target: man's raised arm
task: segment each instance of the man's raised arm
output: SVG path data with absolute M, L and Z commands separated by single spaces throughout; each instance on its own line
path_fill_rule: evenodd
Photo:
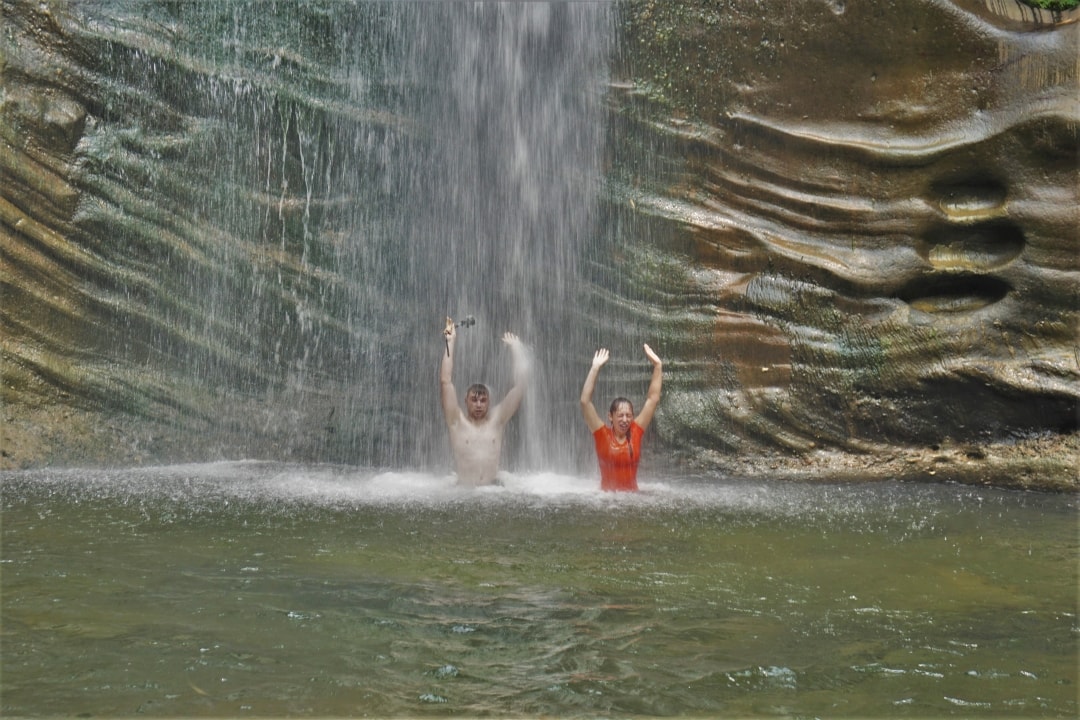
M 456 329 L 453 320 L 448 317 L 446 323 L 446 327 L 443 333 L 446 346 L 446 350 L 442 357 L 440 372 L 440 396 L 445 420 L 448 426 L 454 426 L 460 418 L 460 410 L 458 405 L 457 394 L 452 380 L 453 366 L 453 358 L 456 341 Z
M 516 334 L 508 331 L 503 335 L 502 341 L 509 347 L 511 354 L 514 384 L 503 399 L 493 411 L 495 418 L 501 423 L 505 424 L 514 415 L 523 399 L 531 374 L 531 365 L 527 350 Z

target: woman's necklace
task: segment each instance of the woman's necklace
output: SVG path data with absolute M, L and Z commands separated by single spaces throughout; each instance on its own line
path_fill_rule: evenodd
M 611 441 L 610 445 L 612 449 L 617 450 L 621 449 L 623 447 L 628 445 L 629 435 L 625 436 L 620 440 L 615 434 L 614 429 L 612 429 L 611 436 Z

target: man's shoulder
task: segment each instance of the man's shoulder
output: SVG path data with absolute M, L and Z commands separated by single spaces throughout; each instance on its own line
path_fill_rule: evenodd
M 447 414 L 447 424 L 451 427 L 459 427 L 468 423 L 469 419 L 467 415 L 460 406 L 455 405 L 450 413 Z

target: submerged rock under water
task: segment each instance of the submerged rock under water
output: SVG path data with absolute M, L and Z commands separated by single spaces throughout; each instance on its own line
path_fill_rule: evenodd
M 434 400 L 442 315 L 477 315 L 461 365 L 500 384 L 507 375 L 496 337 L 509 326 L 533 346 L 539 374 L 505 448 L 510 466 L 587 465 L 592 462 L 574 402 L 594 347 L 610 346 L 614 359 L 599 394 L 643 396 L 648 371 L 639 347 L 647 341 L 665 357 L 665 394 L 651 434 L 649 452 L 750 474 L 904 476 L 1074 489 L 1078 403 L 1080 112 L 1077 102 L 1078 12 L 1042 12 L 998 2 L 927 0 L 894 6 L 806 1 L 769 16 L 756 3 L 642 2 L 522 7 L 427 4 L 112 3 L 68 7 L 6 1 L 0 131 L 4 433 L 0 466 L 260 457 L 399 466 L 446 464 L 445 440 Z

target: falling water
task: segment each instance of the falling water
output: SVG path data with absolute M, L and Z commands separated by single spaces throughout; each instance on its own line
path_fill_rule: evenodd
M 104 356 L 86 370 L 105 404 L 144 418 L 169 417 L 200 445 L 213 438 L 209 455 L 279 457 L 394 466 L 445 466 L 449 456 L 436 393 L 444 317 L 476 316 L 478 325 L 461 331 L 455 375 L 459 391 L 473 381 L 487 382 L 498 398 L 509 386 L 509 357 L 499 338 L 512 330 L 532 349 L 533 384 L 503 447 L 507 466 L 576 463 L 581 433 L 574 423 L 581 361 L 571 341 L 583 331 L 568 319 L 580 302 L 579 264 L 595 234 L 606 71 L 612 31 L 609 5 L 601 3 L 374 3 L 278 4 L 229 2 L 180 4 L 109 3 L 83 7 L 85 42 L 102 48 L 103 122 L 90 124 L 81 143 L 87 194 L 78 212 L 79 227 L 110 239 L 95 249 L 107 263 L 94 280 L 107 337 L 87 338 Z
M 508 359 L 497 340 L 505 330 L 516 331 L 533 350 L 534 382 L 518 426 L 517 457 L 531 466 L 551 462 L 550 447 L 570 447 L 579 433 L 566 432 L 568 423 L 559 417 L 576 394 L 565 378 L 581 359 L 567 356 L 574 328 L 571 319 L 579 300 L 578 262 L 594 234 L 602 131 L 601 100 L 610 30 L 604 4 L 484 3 L 470 4 L 423 4 L 406 12 L 414 26 L 397 32 L 414 43 L 404 64 L 410 91 L 402 104 L 402 114 L 418 123 L 411 145 L 395 162 L 400 228 L 382 255 L 383 267 L 396 282 L 385 291 L 399 306 L 389 311 L 384 331 L 392 348 L 408 347 L 399 382 L 391 384 L 384 404 L 400 404 L 406 421 L 399 431 L 404 439 L 398 459 L 432 456 L 431 416 L 435 414 L 433 370 L 441 346 L 436 331 L 442 316 L 476 315 L 479 325 L 461 331 L 456 368 L 458 390 L 477 380 L 491 383 L 497 394 L 509 387 Z M 364 274 L 355 251 L 366 252 L 362 243 L 345 246 L 343 263 L 354 276 Z M 349 305 L 362 311 L 372 303 L 362 297 Z M 362 186 L 367 178 L 353 173 L 352 182 Z M 369 225 L 361 220 L 349 224 L 361 230 Z M 424 428 L 413 446 L 414 428 Z

